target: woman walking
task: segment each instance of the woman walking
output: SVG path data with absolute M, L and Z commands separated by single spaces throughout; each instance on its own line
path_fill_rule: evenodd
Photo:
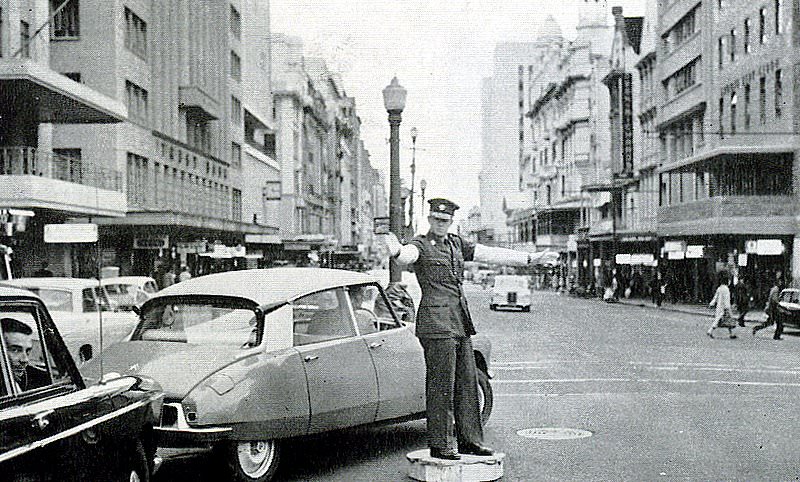
M 738 337 L 733 332 L 734 321 L 731 314 L 731 297 L 730 290 L 728 286 L 729 280 L 729 274 L 725 271 L 719 272 L 719 285 L 712 300 L 709 304 L 709 307 L 716 307 L 714 319 L 706 334 L 711 338 L 714 338 L 713 334 L 714 328 L 727 328 L 729 332 L 729 337 L 733 339 Z

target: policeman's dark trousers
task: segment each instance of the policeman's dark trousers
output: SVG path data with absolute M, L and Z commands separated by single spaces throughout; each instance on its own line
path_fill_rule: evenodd
M 445 449 L 457 449 L 456 443 L 465 444 L 483 444 L 483 434 L 479 407 L 476 369 L 471 337 L 437 339 L 420 338 L 426 362 L 426 395 L 428 443 L 430 448 Z

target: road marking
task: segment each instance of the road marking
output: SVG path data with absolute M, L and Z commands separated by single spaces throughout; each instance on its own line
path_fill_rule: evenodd
M 651 379 L 617 378 L 576 378 L 572 379 L 530 379 L 508 380 L 493 380 L 492 385 L 536 384 L 577 383 L 621 382 L 626 383 L 664 383 L 687 384 L 702 384 L 702 383 L 723 385 L 750 386 L 798 387 L 800 387 L 800 382 L 771 382 L 749 381 L 698 380 L 694 379 Z
M 696 371 L 719 372 L 756 373 L 794 375 L 800 375 L 800 370 L 788 370 L 769 367 L 761 368 L 718 367 L 712 366 L 705 367 L 701 366 L 694 367 L 692 366 L 658 366 L 646 365 L 635 367 L 646 370 L 667 371 L 677 371 L 681 370 Z M 535 365 L 527 366 L 519 366 L 499 367 L 493 364 L 492 370 L 496 372 L 507 372 L 533 370 L 547 370 L 554 368 L 551 366 L 539 366 Z

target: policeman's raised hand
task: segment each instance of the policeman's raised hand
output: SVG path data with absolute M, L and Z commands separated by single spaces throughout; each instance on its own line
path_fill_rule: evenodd
M 559 262 L 560 258 L 560 254 L 558 252 L 550 251 L 544 251 L 542 252 L 533 253 L 529 255 L 529 262 L 548 266 L 556 266 Z
M 402 245 L 397 237 L 394 233 L 390 232 L 385 234 L 376 235 L 376 239 L 387 248 L 391 256 L 397 256 L 400 252 Z

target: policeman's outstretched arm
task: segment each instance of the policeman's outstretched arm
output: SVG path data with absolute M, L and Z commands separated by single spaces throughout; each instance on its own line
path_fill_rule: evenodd
M 556 265 L 559 259 L 559 253 L 550 251 L 541 251 L 529 253 L 505 248 L 491 247 L 480 244 L 475 244 L 474 261 L 503 265 L 520 266 L 531 264 L 539 264 Z
M 395 234 L 390 232 L 384 236 L 384 241 L 388 249 L 391 256 L 396 258 L 399 263 L 404 264 L 410 264 L 416 262 L 419 256 L 419 251 L 417 247 L 412 244 L 403 245 L 399 240 Z

